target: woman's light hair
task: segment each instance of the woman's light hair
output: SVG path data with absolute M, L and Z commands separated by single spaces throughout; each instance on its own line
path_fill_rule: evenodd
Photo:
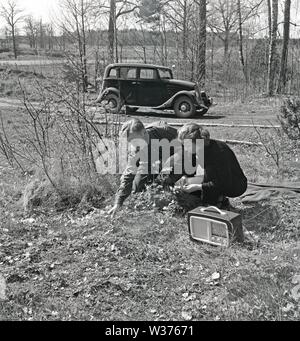
M 189 123 L 185 125 L 178 130 L 178 137 L 179 141 L 183 142 L 185 140 L 191 140 L 194 142 L 197 140 L 206 138 L 207 133 L 209 134 L 207 130 L 204 131 L 202 127 L 200 125 L 193 123 Z M 202 133 L 205 132 L 205 134 Z
M 137 134 L 141 133 L 145 130 L 145 126 L 144 125 L 140 120 L 136 119 L 133 119 L 124 123 L 121 129 L 121 135 L 127 137 L 128 139 L 130 135 L 134 133 Z

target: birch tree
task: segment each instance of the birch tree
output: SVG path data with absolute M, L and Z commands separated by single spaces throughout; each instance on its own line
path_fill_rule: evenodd
M 278 90 L 279 93 L 284 92 L 285 88 L 286 88 L 287 78 L 287 69 L 288 55 L 288 51 L 290 35 L 290 27 L 291 5 L 291 0 L 285 0 L 284 19 L 283 41 L 281 60 L 280 72 Z
M 248 78 L 247 69 L 244 56 L 243 37 L 243 24 L 242 17 L 241 4 L 241 0 L 237 0 L 237 4 L 238 20 L 238 27 L 239 45 L 239 50 L 240 60 L 242 67 L 243 73 L 245 80 L 246 84 L 248 84 Z
M 274 95 L 275 88 L 276 66 L 276 61 L 277 43 L 278 21 L 278 0 L 272 0 L 272 17 L 271 15 L 272 20 L 271 39 L 270 41 L 269 54 L 268 77 L 267 88 L 268 95 L 270 96 Z
M 207 13 L 206 0 L 199 0 L 198 4 L 199 12 L 199 27 L 197 53 L 196 63 L 197 67 L 196 76 L 196 80 L 201 86 L 205 86 L 206 72 L 206 54 L 207 32 Z

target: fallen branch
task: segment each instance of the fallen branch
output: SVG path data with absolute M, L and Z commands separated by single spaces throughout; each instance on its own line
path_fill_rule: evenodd
M 235 145 L 241 145 L 254 146 L 258 146 L 260 147 L 264 145 L 261 143 L 251 142 L 247 141 L 231 140 L 225 140 L 219 139 L 219 141 L 226 142 L 224 143 Z M 119 122 L 108 122 L 108 123 L 104 121 L 94 121 L 94 124 L 105 125 L 109 124 L 107 123 L 114 125 L 120 125 L 123 123 Z M 173 125 L 172 123 L 168 123 L 169 125 Z M 181 127 L 184 124 L 180 124 Z
M 258 146 L 260 147 L 264 145 L 262 143 L 258 143 L 246 141 L 232 140 L 225 140 L 219 139 L 219 141 L 226 142 L 224 143 L 235 145 L 243 145 L 254 146 Z
M 240 128 L 258 128 L 265 129 L 276 128 L 280 128 L 280 126 L 268 125 L 248 125 L 244 124 L 240 125 L 232 124 L 227 124 L 209 123 L 199 123 L 199 125 L 207 127 L 221 127 Z M 168 124 L 172 126 L 176 126 L 180 127 L 184 125 L 183 123 L 172 122 L 168 122 Z
M 262 128 L 260 129 L 282 128 L 278 125 L 248 125 L 244 124 L 240 125 L 232 124 L 227 124 L 209 123 L 199 123 L 199 125 L 206 127 L 220 127 L 239 128 Z M 181 127 L 188 122 L 183 123 L 177 122 L 168 122 L 167 121 L 168 125 L 176 127 Z M 104 121 L 95 121 L 95 123 L 100 124 L 104 124 Z M 119 124 L 116 122 L 111 122 L 111 124 Z

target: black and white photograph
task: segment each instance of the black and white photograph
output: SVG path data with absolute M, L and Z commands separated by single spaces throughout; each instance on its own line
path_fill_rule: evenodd
M 159 336 L 200 336 L 205 322 L 244 321 L 300 321 L 300 0 L 0 0 L 0 323 L 16 321 L 95 321 L 99 327 L 98 337 L 121 336 L 131 338 Z

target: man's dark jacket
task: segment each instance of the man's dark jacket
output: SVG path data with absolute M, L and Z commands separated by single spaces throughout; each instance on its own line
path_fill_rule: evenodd
M 225 142 L 214 140 L 210 140 L 208 145 L 205 145 L 204 150 L 204 177 L 201 194 L 203 203 L 216 204 L 220 196 L 224 196 L 232 198 L 241 196 L 247 189 L 247 179 L 242 170 L 234 153 Z M 182 174 L 178 175 L 172 174 L 168 177 L 163 178 L 167 184 L 174 185 L 183 175 L 192 176 L 196 174 L 186 174 L 183 168 L 182 170 Z M 171 168 L 174 168 L 175 156 L 171 157 Z M 193 160 L 195 165 L 195 157 L 193 154 Z M 192 193 L 196 195 L 200 193 Z

